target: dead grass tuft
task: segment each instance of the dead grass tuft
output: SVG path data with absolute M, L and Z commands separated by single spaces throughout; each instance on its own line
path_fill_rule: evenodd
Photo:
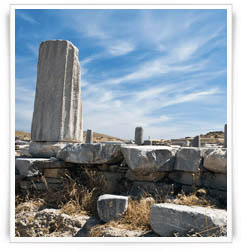
M 108 193 L 108 184 L 104 176 L 99 173 L 95 171 L 86 170 L 84 173 L 85 175 L 84 177 L 85 183 L 79 182 L 71 177 L 70 174 L 66 173 L 63 179 L 64 188 L 60 190 L 55 190 L 51 189 L 46 180 L 44 176 L 40 178 L 45 185 L 47 191 L 43 192 L 39 192 L 35 190 L 25 192 L 25 195 L 20 195 L 16 196 L 16 210 L 20 212 L 24 205 L 27 212 L 27 206 L 22 204 L 25 202 L 29 202 L 29 208 L 34 207 L 41 201 L 42 207 L 52 207 L 60 209 L 65 213 L 69 215 L 78 214 L 87 214 L 93 216 L 98 216 L 97 212 L 96 203 L 99 196 L 105 193 Z M 30 207 L 31 203 L 33 205 Z
M 34 199 L 28 200 L 24 202 L 23 200 L 19 201 L 15 208 L 15 214 L 17 214 L 23 212 L 36 211 L 42 208 L 46 205 L 46 203 L 43 199 L 39 198 Z
M 206 197 L 206 192 L 204 189 L 200 189 L 187 195 L 183 192 L 177 194 L 176 198 L 171 200 L 168 200 L 167 203 L 172 203 L 180 205 L 185 205 L 192 206 L 196 205 L 197 206 L 214 208 L 215 206 L 213 202 L 207 198 Z M 201 195 L 200 197 L 198 196 Z
M 103 236 L 104 232 L 107 227 L 113 227 L 121 229 L 145 231 L 151 230 L 150 223 L 149 225 L 150 211 L 152 206 L 155 202 L 155 200 L 151 198 L 142 198 L 139 200 L 134 200 L 130 199 L 127 211 L 123 217 L 119 219 L 110 221 L 111 222 L 106 223 L 103 225 L 98 225 L 94 227 L 90 230 L 90 236 L 93 237 L 99 237 Z

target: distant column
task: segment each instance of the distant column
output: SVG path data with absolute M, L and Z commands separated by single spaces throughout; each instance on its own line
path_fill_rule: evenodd
M 225 124 L 224 127 L 224 148 L 227 148 L 227 124 Z
M 136 127 L 135 132 L 135 144 L 140 145 L 142 145 L 144 143 L 143 136 L 143 128 L 141 127 Z
M 200 135 L 199 135 L 195 137 L 194 138 L 192 141 L 192 146 L 195 147 L 200 147 L 201 146 L 200 143 Z
M 93 143 L 93 134 L 92 130 L 88 129 L 86 133 L 86 143 L 89 143 L 87 144 Z
M 184 147 L 189 147 L 190 145 L 190 141 L 188 140 L 186 140 L 184 144 Z
M 78 58 L 78 50 L 71 42 L 64 40 L 51 40 L 40 43 L 39 53 L 37 79 L 35 99 L 34 109 L 31 132 L 31 138 L 33 141 L 66 142 L 78 142 L 82 141 L 82 106 L 81 99 L 80 76 L 80 64 Z

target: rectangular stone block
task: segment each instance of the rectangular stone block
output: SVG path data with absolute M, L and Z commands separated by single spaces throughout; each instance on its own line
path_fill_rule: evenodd
M 15 163 L 15 167 L 17 171 L 17 174 L 21 175 L 25 177 L 31 177 L 41 175 L 43 174 L 43 170 L 48 169 L 57 169 L 75 168 L 76 166 L 75 164 L 64 162 L 56 159 L 40 158 L 16 158 Z
M 31 132 L 31 139 L 35 141 L 59 141 L 78 142 L 82 141 L 82 107 L 81 100 L 80 77 L 80 64 L 78 58 L 78 50 L 71 42 L 63 40 L 55 40 L 51 41 L 41 42 L 39 50 L 38 68 L 36 89 L 34 109 Z
M 202 158 L 203 152 L 200 148 L 190 147 L 182 147 L 177 151 L 175 159 L 175 163 L 174 170 L 180 171 L 191 172 L 199 172 L 201 162 Z
M 182 171 L 172 171 L 174 172 L 170 172 L 168 176 L 170 179 L 177 183 L 188 185 L 200 186 L 201 184 L 201 177 L 200 173 L 194 173 Z

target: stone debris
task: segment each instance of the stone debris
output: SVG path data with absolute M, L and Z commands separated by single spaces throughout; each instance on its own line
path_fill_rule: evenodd
M 114 195 L 108 194 L 104 194 L 106 195 L 102 195 L 98 198 L 97 205 L 97 209 L 99 217 L 102 221 L 107 222 L 117 219 L 122 217 L 127 210 L 128 206 L 128 197 L 124 196 Z
M 74 143 L 76 144 L 70 144 L 68 145 L 64 148 L 57 154 L 57 158 L 58 158 L 65 161 L 66 162 L 78 163 L 83 164 L 106 164 L 104 163 L 113 164 L 122 162 L 123 158 L 121 151 L 121 144 L 111 143 L 102 143 L 84 144 L 80 144 Z
M 179 233 L 180 236 L 184 235 L 191 231 L 195 232 L 199 232 L 203 236 L 210 236 L 214 234 L 219 230 L 222 230 L 227 224 L 227 214 L 225 210 L 207 208 L 205 207 L 192 206 L 178 205 L 166 203 L 159 204 L 152 205 L 150 216 L 150 224 L 153 231 L 159 235 L 163 237 L 167 237 L 174 236 L 175 233 Z
M 130 230 L 122 228 L 123 229 L 119 228 L 110 226 L 103 228 L 100 224 L 100 226 L 95 227 L 95 232 L 92 232 L 90 236 L 95 237 L 95 233 L 98 234 L 98 237 L 157 237 L 157 235 L 150 231 L 134 230 Z
M 89 218 L 88 216 L 70 216 L 61 212 L 61 210 L 57 209 L 44 209 L 40 211 L 24 211 L 16 214 L 15 221 L 15 232 L 17 237 L 72 237 L 76 235 L 79 230 L 83 227 Z

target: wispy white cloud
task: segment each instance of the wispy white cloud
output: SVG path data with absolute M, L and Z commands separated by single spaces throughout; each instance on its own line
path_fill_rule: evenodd
M 118 41 L 113 44 L 110 44 L 108 48 L 108 50 L 110 54 L 115 56 L 119 56 L 127 54 L 135 49 L 135 46 L 131 43 L 127 41 Z
M 15 109 L 16 121 L 18 122 L 17 127 L 21 130 L 25 130 L 29 131 L 30 129 L 32 118 L 34 105 L 34 101 L 35 91 L 31 88 L 28 87 L 30 82 L 31 83 L 35 82 L 34 78 L 29 77 L 31 78 L 25 78 L 19 79 L 18 77 L 15 81 L 15 91 L 16 97 L 15 102 L 16 104 Z
M 35 20 L 35 19 L 28 15 L 24 13 L 18 13 L 18 16 L 22 18 L 24 20 L 32 24 L 39 24 L 39 22 Z
M 59 20 L 60 26 L 56 35 L 63 34 L 68 30 L 68 37 L 71 29 L 73 37 L 83 48 L 79 51 L 85 53 L 79 57 L 82 70 L 82 86 L 84 129 L 91 128 L 95 131 L 123 138 L 133 138 L 135 126 L 142 125 L 145 129 L 145 137 L 158 138 L 172 138 L 198 134 L 207 129 L 212 130 L 224 123 L 221 113 L 211 116 L 215 109 L 224 105 L 226 98 L 226 92 L 224 88 L 226 84 L 226 65 L 216 60 L 221 56 L 215 50 L 226 48 L 226 40 L 225 29 L 220 22 L 210 22 L 206 21 L 207 16 L 193 11 L 187 13 L 183 10 L 179 14 L 168 11 L 159 12 L 144 10 L 137 11 L 135 15 L 127 14 L 126 18 L 113 10 L 106 11 L 102 10 L 91 11 L 81 10 L 73 16 L 70 12 L 65 11 Z M 25 122 L 31 123 L 32 111 L 28 106 L 33 106 L 33 97 L 27 89 L 27 81 L 21 82 L 17 104 L 19 117 L 25 118 Z M 38 46 L 27 41 L 26 46 L 36 57 L 38 52 Z M 51 30 L 49 34 L 40 34 L 39 40 L 53 35 Z M 200 111 L 199 116 L 195 115 L 195 111 Z M 214 59 L 212 51 L 217 53 Z
M 174 59 L 166 58 L 160 58 L 152 60 L 143 63 L 133 69 L 133 72 L 130 73 L 119 77 L 107 79 L 101 83 L 97 83 L 99 87 L 103 85 L 117 85 L 123 83 L 132 82 L 142 80 L 151 79 L 155 77 L 170 73 L 170 74 L 176 74 L 180 72 L 184 73 L 195 72 L 201 70 L 205 67 L 208 62 L 208 60 L 203 60 L 198 63 L 188 64 L 190 63 L 181 65 L 175 63 Z
M 218 89 L 216 88 L 214 88 L 207 91 L 195 92 L 189 93 L 181 96 L 173 97 L 173 99 L 162 104 L 161 105 L 163 108 L 168 106 L 175 105 L 187 102 L 190 102 L 196 100 L 196 101 L 202 98 L 217 94 L 218 93 Z

